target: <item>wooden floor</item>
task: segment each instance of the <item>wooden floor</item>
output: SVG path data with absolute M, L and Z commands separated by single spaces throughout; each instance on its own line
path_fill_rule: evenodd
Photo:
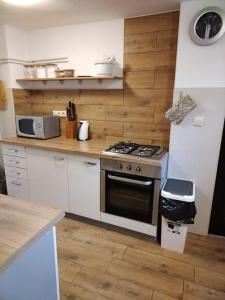
M 61 299 L 65 300 L 82 299 L 95 300 L 113 299 L 130 300 L 134 299 L 165 300 L 181 299 L 186 300 L 225 300 L 225 240 L 195 235 L 189 235 L 185 253 L 181 254 L 161 249 L 159 245 L 148 239 L 140 238 L 66 218 L 64 218 L 57 227 L 58 250 L 59 264 Z

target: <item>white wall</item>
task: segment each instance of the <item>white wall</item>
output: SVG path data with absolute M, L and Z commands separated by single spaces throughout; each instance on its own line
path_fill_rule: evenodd
M 124 21 L 121 19 L 110 21 L 89 23 L 71 26 L 58 27 L 40 30 L 26 32 L 20 29 L 5 25 L 0 27 L 0 59 L 14 59 L 23 61 L 34 60 L 52 59 L 64 57 L 68 57 L 69 63 L 61 65 L 59 67 L 75 68 L 77 74 L 95 74 L 95 68 L 94 64 L 95 60 L 103 55 L 115 55 L 119 65 L 115 70 L 115 75 L 122 76 L 123 56 L 124 30 Z M 8 63 L 0 64 L 0 80 L 4 81 L 8 90 L 8 106 L 6 111 L 0 111 L 0 137 L 15 136 L 14 108 L 11 88 L 20 88 L 15 79 L 23 77 L 23 62 L 20 63 Z M 113 87 L 110 82 L 106 84 L 108 88 Z M 96 83 L 91 82 L 89 85 L 92 87 Z
M 5 30 L 5 26 L 0 26 L 0 59 L 5 58 L 7 55 L 7 46 L 6 39 Z
M 190 231 L 206 235 L 208 231 L 217 167 L 225 113 L 225 36 L 217 43 L 210 46 L 199 46 L 193 43 L 189 36 L 189 24 L 198 11 L 210 5 L 219 6 L 225 9 L 225 1 L 218 0 L 218 1 L 199 0 L 197 1 L 186 1 L 181 4 L 179 34 L 178 43 L 176 72 L 174 96 L 174 103 L 178 100 L 180 91 L 190 94 L 199 106 L 190 113 L 180 125 L 172 125 L 171 129 L 170 144 L 169 177 L 174 177 L 195 180 L 197 189 L 196 202 L 198 210 L 195 225 L 190 226 Z M 202 116 L 204 119 L 204 127 L 196 127 L 192 126 L 193 117 Z
M 7 109 L 3 111 L 0 111 L 0 138 L 3 138 L 16 135 L 15 122 L 15 117 L 13 101 L 12 88 L 15 84 L 15 80 L 17 76 L 20 77 L 23 69 L 22 65 L 3 62 L 1 62 L 0 67 L 0 78 L 4 83 L 7 89 L 7 100 L 8 102 Z M 0 27 L 0 39 L 3 43 L 1 46 L 0 59 L 15 58 L 21 60 L 28 60 L 28 55 L 26 39 L 26 35 L 24 31 L 10 26 L 5 25 Z
M 19 60 L 25 60 L 25 61 L 29 59 L 28 48 L 27 39 L 27 35 L 25 31 L 18 28 L 10 27 L 12 26 L 5 25 L 5 33 L 7 48 L 7 58 L 15 58 Z
M 198 105 L 198 107 L 190 113 L 180 125 L 172 125 L 171 131 L 170 142 L 169 176 L 177 178 L 193 180 L 196 184 L 196 195 L 197 215 L 194 226 L 190 226 L 190 231 L 205 235 L 208 233 L 208 229 L 215 183 L 217 167 L 225 113 L 225 88 L 181 88 L 174 91 L 174 100 L 178 100 L 180 91 L 190 94 Z M 199 116 L 204 116 L 204 127 L 196 127 L 192 126 L 192 122 L 193 118 Z
M 118 20 L 82 24 L 70 26 L 56 27 L 47 29 L 32 31 L 28 31 L 27 33 L 30 56 L 32 60 L 36 60 L 50 58 L 54 58 L 69 57 L 69 62 L 68 67 L 74 68 L 79 75 L 88 74 L 95 74 L 95 68 L 94 63 L 97 58 L 101 58 L 104 55 L 115 55 L 121 67 L 123 66 L 123 54 L 124 32 L 124 23 L 123 19 Z M 115 75 L 122 76 L 122 70 L 117 70 Z
M 191 21 L 197 12 L 208 6 L 217 6 L 222 8 L 225 10 L 225 0 L 193 0 L 191 1 L 186 1 L 181 4 L 179 31 L 179 36 L 176 71 L 175 87 L 220 87 L 225 86 L 225 57 L 224 53 L 225 49 L 225 36 L 216 43 L 209 46 L 200 46 L 192 42 L 189 35 L 189 26 Z

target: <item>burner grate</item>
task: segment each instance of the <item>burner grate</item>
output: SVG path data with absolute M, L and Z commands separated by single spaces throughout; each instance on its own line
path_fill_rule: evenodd
M 158 151 L 160 147 L 158 146 L 145 145 L 141 145 L 130 154 L 133 155 L 145 157 L 149 157 L 153 156 L 156 151 Z
M 128 154 L 135 150 L 139 145 L 134 143 L 119 142 L 108 149 L 106 151 L 112 152 L 120 154 Z
M 164 151 L 164 149 L 159 146 L 147 145 L 140 145 L 135 143 L 127 142 L 119 142 L 114 145 L 110 146 L 111 147 L 105 151 L 108 152 L 119 154 L 125 154 L 137 156 L 142 157 L 146 157 L 150 158 L 153 157 L 153 158 L 157 157 L 157 160 Z

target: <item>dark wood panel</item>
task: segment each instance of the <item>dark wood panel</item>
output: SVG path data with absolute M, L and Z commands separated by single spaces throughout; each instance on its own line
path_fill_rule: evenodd
M 169 13 L 164 13 L 160 14 L 141 17 L 126 19 L 125 22 L 125 35 L 142 33 L 160 31 L 172 29 L 176 29 L 178 28 L 179 16 L 179 12 L 173 12 Z
M 126 54 L 124 59 L 125 61 L 125 70 L 128 71 L 139 71 L 158 70 L 158 69 L 162 70 L 174 68 L 176 61 L 176 52 L 166 51 L 165 52 L 147 53 L 130 54 Z
M 130 88 L 153 88 L 154 84 L 155 73 L 152 71 L 140 71 L 136 72 L 127 72 L 125 73 L 124 86 L 125 89 Z

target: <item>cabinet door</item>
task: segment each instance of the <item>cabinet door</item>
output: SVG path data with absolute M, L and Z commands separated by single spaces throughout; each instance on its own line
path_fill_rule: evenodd
M 74 155 L 70 155 L 68 161 L 69 192 L 70 208 L 70 212 L 78 215 L 97 220 L 100 220 L 100 160 L 95 158 L 86 157 Z
M 67 173 L 67 156 L 66 154 L 27 148 L 28 170 L 28 175 L 30 187 L 30 196 L 32 201 L 41 203 L 55 207 L 61 208 L 68 212 L 69 208 L 68 192 Z

